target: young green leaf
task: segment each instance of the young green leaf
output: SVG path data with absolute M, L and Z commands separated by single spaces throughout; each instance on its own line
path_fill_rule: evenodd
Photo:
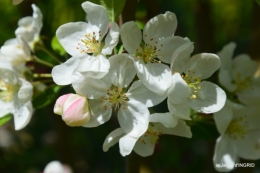
M 65 49 L 64 49 L 58 40 L 56 36 L 55 35 L 52 39 L 51 43 L 52 49 L 58 53 L 60 54 L 58 55 L 64 56 L 66 53 Z
M 113 22 L 113 21 L 117 21 L 117 20 L 123 9 L 125 4 L 126 0 L 90 0 L 91 2 L 102 5 L 107 11 L 109 16 L 109 20 Z
M 10 120 L 11 120 L 12 116 L 11 114 L 9 114 L 5 115 L 5 116 L 0 118 L 0 126 L 4 125 L 6 123 Z
M 62 87 L 60 86 L 52 86 L 48 88 L 39 94 L 33 99 L 32 104 L 33 102 L 33 107 L 37 109 L 42 108 L 50 104 L 55 100 L 57 99 L 59 92 Z

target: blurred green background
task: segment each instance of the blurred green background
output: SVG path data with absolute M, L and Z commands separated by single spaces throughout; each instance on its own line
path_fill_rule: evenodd
M 130 172 L 134 170 L 139 169 L 141 173 L 202 172 L 204 173 L 215 172 L 212 161 L 214 149 L 215 141 L 218 136 L 215 126 L 206 124 L 197 124 L 192 126 L 193 138 L 188 139 L 172 136 L 162 136 L 156 146 L 154 155 L 146 158 L 142 158 L 133 153 L 127 157 L 122 157 L 119 152 L 118 144 L 111 148 L 108 152 L 104 153 L 102 149 L 103 142 L 108 134 L 113 130 L 119 126 L 115 115 L 108 123 L 97 128 L 67 127 L 60 117 L 52 112 L 54 103 L 46 108 L 36 110 L 32 119 L 28 126 L 22 130 L 18 131 L 14 131 L 12 120 L 0 128 L 0 173 L 37 173 L 42 172 L 46 164 L 53 160 L 58 160 L 71 166 L 75 173 L 113 173 Z M 135 16 L 138 21 L 144 24 L 151 18 L 158 14 L 168 11 L 172 11 L 176 14 L 178 21 L 178 26 L 175 35 L 187 37 L 194 43 L 195 49 L 193 54 L 204 52 L 216 53 L 228 42 L 233 41 L 237 43 L 237 48 L 235 54 L 246 53 L 256 60 L 260 60 L 260 6 L 253 0 L 177 0 L 139 0 L 137 4 Z M 26 0 L 18 6 L 13 6 L 10 0 L 0 0 L 0 21 L 1 19 L 0 46 L 7 40 L 15 37 L 14 31 L 17 27 L 18 20 L 22 17 L 32 15 L 31 3 L 35 3 L 40 8 L 43 14 L 43 28 L 41 34 L 46 47 L 50 48 L 50 43 L 58 27 L 63 24 L 70 22 L 85 21 L 85 13 L 81 7 L 82 0 Z M 241 160 L 240 163 L 248 162 L 257 164 L 255 168 L 238 168 L 233 172 L 249 172 L 256 173 L 260 172 L 260 161 L 255 161 Z M 166 103 L 164 102 L 153 109 L 158 112 L 167 112 Z M 60 95 L 68 93 L 72 88 L 66 87 L 61 90 Z

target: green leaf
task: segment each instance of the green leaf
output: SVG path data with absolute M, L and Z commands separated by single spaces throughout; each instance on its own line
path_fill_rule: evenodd
M 256 1 L 260 6 L 260 0 L 256 0 Z
M 51 43 L 52 49 L 58 53 L 60 54 L 58 55 L 64 56 L 66 53 L 65 49 L 64 49 L 58 40 L 56 36 L 55 35 L 52 39 Z
M 9 114 L 5 115 L 5 116 L 0 118 L 0 126 L 4 125 L 6 123 L 10 120 L 11 120 L 12 116 L 11 114 Z
M 109 20 L 113 22 L 113 21 L 117 21 L 117 20 L 123 9 L 125 5 L 126 0 L 89 0 L 92 2 L 103 6 L 107 11 L 109 16 Z
M 59 92 L 62 87 L 60 86 L 52 86 L 48 88 L 39 94 L 33 99 L 32 104 L 33 102 L 33 107 L 37 109 L 42 108 L 50 104 L 55 100 L 57 99 Z

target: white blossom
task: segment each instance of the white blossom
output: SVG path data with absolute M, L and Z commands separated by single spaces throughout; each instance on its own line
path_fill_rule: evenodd
M 29 122 L 31 118 L 33 111 L 32 105 L 30 101 L 33 93 L 32 92 L 32 85 L 28 82 L 22 78 L 18 78 L 16 73 L 9 62 L 2 60 L 0 60 L 0 113 L 0 117 L 2 117 L 9 113 L 13 114 L 14 120 L 15 130 L 19 130 L 25 127 Z
M 217 140 L 213 159 L 215 168 L 218 171 L 223 172 L 227 172 L 231 171 L 234 167 L 235 163 L 239 162 L 239 157 L 251 160 L 255 160 L 260 158 L 260 129 L 259 125 L 260 121 L 259 112 L 259 108 L 253 107 L 245 107 L 227 100 L 225 105 L 221 111 L 214 113 L 214 117 L 216 124 L 217 128 L 221 136 Z M 218 167 L 217 164 L 225 164 L 227 167 Z

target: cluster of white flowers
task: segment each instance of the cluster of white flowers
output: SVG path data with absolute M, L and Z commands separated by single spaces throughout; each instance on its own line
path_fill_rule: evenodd
M 214 157 L 213 159 L 216 170 L 223 172 L 228 172 L 234 169 L 236 163 L 239 162 L 239 157 L 246 159 L 253 160 L 260 159 L 260 121 L 259 112 L 260 110 L 258 105 L 260 100 L 260 78 L 255 75 L 258 68 L 258 63 L 254 61 L 246 54 L 237 55 L 233 60 L 233 53 L 236 46 L 235 43 L 228 43 L 218 54 L 222 64 L 219 73 L 219 81 L 227 91 L 229 99 L 227 99 L 225 106 L 218 113 L 214 113 L 214 117 L 218 131 L 221 135 L 217 140 Z M 218 164 L 225 164 L 225 167 L 219 167 Z
M 18 21 L 18 27 L 15 32 L 16 38 L 11 39 L 6 41 L 0 50 L 0 110 L 0 118 L 1 118 L 10 113 L 14 115 L 14 121 L 15 129 L 19 130 L 26 126 L 29 122 L 31 118 L 33 111 L 31 100 L 33 93 L 33 87 L 30 82 L 27 81 L 24 74 L 27 70 L 25 63 L 31 60 L 31 54 L 34 50 L 34 45 L 39 39 L 39 35 L 42 25 L 42 15 L 40 10 L 37 6 L 33 4 L 32 6 L 33 10 L 33 16 L 25 17 Z
M 104 7 L 88 2 L 83 2 L 82 7 L 87 14 L 88 23 L 80 22 L 65 24 L 59 27 L 56 33 L 58 39 L 63 47 L 72 57 L 64 63 L 54 67 L 52 71 L 53 80 L 59 85 L 66 85 L 71 84 L 77 94 L 68 94 L 60 97 L 55 104 L 54 112 L 61 115 L 66 124 L 72 126 L 95 127 L 107 122 L 111 117 L 113 111 L 116 112 L 120 127 L 109 134 L 104 143 L 103 148 L 104 152 L 119 141 L 120 153 L 124 156 L 130 154 L 132 150 L 142 156 L 148 156 L 152 154 L 158 139 L 163 133 L 191 138 L 192 134 L 190 128 L 184 120 L 190 120 L 190 107 L 195 111 L 207 114 L 217 112 L 224 106 L 226 99 L 226 94 L 219 86 L 203 80 L 212 75 L 220 66 L 220 59 L 216 54 L 203 53 L 189 57 L 193 50 L 193 44 L 189 39 L 173 35 L 178 25 L 175 13 L 169 12 L 156 16 L 147 22 L 142 32 L 133 21 L 125 23 L 119 28 L 116 23 L 109 24 L 108 15 Z M 149 108 L 161 103 L 167 97 L 169 112 L 163 113 L 150 113 Z M 116 54 L 113 50 L 119 40 L 119 35 L 127 53 Z
M 57 85 L 71 85 L 75 91 L 59 97 L 55 103 L 54 112 L 61 116 L 68 126 L 96 127 L 108 121 L 112 115 L 117 115 L 119 127 L 109 133 L 103 144 L 103 150 L 106 151 L 118 142 L 121 155 L 125 156 L 130 154 L 133 150 L 141 156 L 145 157 L 153 154 L 155 145 L 161 135 L 166 134 L 192 138 L 192 133 L 186 121 L 192 120 L 191 114 L 213 114 L 214 119 L 218 130 L 221 135 L 217 140 L 213 159 L 216 170 L 227 172 L 232 170 L 239 157 L 254 160 L 260 158 L 260 122 L 258 105 L 260 100 L 260 77 L 254 76 L 259 65 L 247 55 L 243 54 L 232 59 L 236 43 L 227 44 L 218 54 L 202 53 L 191 56 L 194 48 L 193 44 L 189 39 L 174 35 L 177 25 L 177 20 L 174 13 L 168 12 L 156 16 L 148 21 L 142 31 L 134 21 L 127 22 L 119 27 L 116 22 L 109 23 L 109 17 L 105 7 L 87 1 L 81 4 L 87 15 L 87 22 L 77 22 L 65 24 L 59 27 L 56 33 L 57 39 L 71 57 L 65 62 L 59 64 L 52 68 L 51 76 Z M 10 113 L 14 116 L 15 129 L 19 130 L 26 126 L 30 120 L 33 112 L 31 100 L 33 93 L 33 85 L 26 80 L 25 72 L 31 70 L 26 67 L 26 63 L 35 59 L 35 47 L 41 42 L 39 36 L 42 26 L 42 14 L 39 8 L 33 4 L 33 16 L 25 17 L 19 20 L 18 27 L 15 32 L 16 38 L 6 41 L 0 50 L 0 119 Z M 64 172 L 65 168 L 58 162 L 53 162 L 45 168 L 45 172 Z M 166 99 L 169 112 L 159 113 L 153 111 L 152 107 L 157 105 Z M 226 92 L 216 84 L 204 81 L 219 69 L 219 81 Z M 125 51 L 118 51 L 116 47 L 119 42 L 120 38 Z M 14 5 L 23 1 L 21 0 L 13 0 Z M 222 168 L 216 165 L 228 165 Z

